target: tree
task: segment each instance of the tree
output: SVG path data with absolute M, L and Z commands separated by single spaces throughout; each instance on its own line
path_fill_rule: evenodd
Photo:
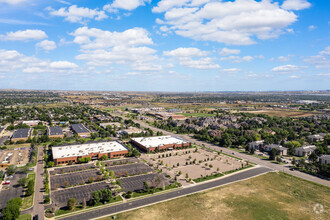
M 144 183 L 144 189 L 145 191 L 149 191 L 150 188 L 147 182 L 148 181 L 144 181 L 143 185 Z
M 73 210 L 75 206 L 77 201 L 76 200 L 75 198 L 70 198 L 67 203 L 67 208 L 68 206 L 69 210 Z
M 112 193 L 110 189 L 104 189 L 102 192 L 102 201 L 105 202 L 109 202 L 110 201 L 112 197 Z
M 109 158 L 105 155 L 102 155 L 101 158 L 101 160 L 107 160 Z
M 22 177 L 24 178 L 19 179 L 18 184 L 23 187 L 25 187 L 28 181 L 28 178 L 26 177 Z
M 22 204 L 22 199 L 20 198 L 15 198 L 10 200 L 9 200 L 6 205 L 6 206 L 2 211 L 3 216 L 3 220 L 10 220 L 17 219 L 19 217 L 20 213 L 20 208 Z
M 274 148 L 269 152 L 269 159 L 271 160 L 275 160 L 277 153 L 278 155 L 278 150 Z
M 27 185 L 26 196 L 29 196 L 33 194 L 34 192 L 34 180 L 30 180 Z
M 53 161 L 49 161 L 48 163 L 48 167 L 53 167 L 54 166 L 54 162 Z
M 296 160 L 294 156 L 292 160 L 292 165 L 295 166 L 296 164 Z
M 85 209 L 87 205 L 86 204 L 86 199 L 84 197 L 82 204 L 82 208 Z
M 16 166 L 12 165 L 9 165 L 6 169 L 7 174 L 9 175 L 13 175 L 16 171 L 17 167 L 16 169 Z
M 92 191 L 91 205 L 95 205 L 100 202 L 100 192 L 98 191 L 94 191 L 93 193 Z
M 50 202 L 50 198 L 49 195 L 47 195 L 44 200 L 44 203 L 47 204 Z

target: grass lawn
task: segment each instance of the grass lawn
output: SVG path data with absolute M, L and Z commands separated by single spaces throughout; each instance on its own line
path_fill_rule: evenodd
M 33 194 L 27 197 L 24 197 L 23 200 L 21 209 L 24 210 L 25 210 L 33 206 L 33 202 L 34 192 Z M 32 180 L 36 181 L 35 180 L 35 173 L 33 172 L 34 173 L 29 173 L 28 176 L 29 181 Z
M 204 192 L 191 195 L 136 210 L 131 211 L 116 215 L 117 219 L 123 219 L 127 220 L 134 219 L 147 220 L 151 219 L 155 220 L 182 219 L 244 219 L 244 220 L 265 219 L 328 219 L 330 203 L 330 188 L 309 182 L 281 172 L 278 173 L 272 172 L 250 179 L 221 187 Z M 323 205 L 323 213 L 317 214 L 313 209 L 317 203 Z M 101 220 L 111 219 L 111 217 L 106 217 Z
M 29 143 L 22 143 L 24 144 L 19 144 L 7 145 L 3 145 L 0 147 L 4 147 L 4 146 L 8 148 L 6 149 L 10 149 L 21 148 L 30 147 L 31 144 Z
M 55 213 L 55 216 L 63 215 L 64 214 L 68 214 L 76 211 L 80 211 L 83 210 L 82 207 L 82 205 L 78 205 L 73 209 L 75 210 L 70 210 L 65 208 L 57 210 Z M 108 204 L 115 203 L 113 202 L 118 202 L 123 200 L 121 196 L 116 196 L 118 197 L 113 197 L 110 202 L 106 203 Z M 100 203 L 94 206 L 87 206 L 86 209 L 87 210 L 91 208 L 94 208 L 98 206 L 105 205 L 102 203 Z
M 23 214 L 22 216 L 21 214 L 17 220 L 31 220 L 32 218 L 31 214 Z

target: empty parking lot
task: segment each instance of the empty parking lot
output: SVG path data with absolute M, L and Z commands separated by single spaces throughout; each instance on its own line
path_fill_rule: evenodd
M 88 163 L 90 164 L 84 164 L 75 166 L 71 166 L 67 167 L 56 168 L 52 171 L 50 171 L 51 176 L 52 175 L 68 173 L 74 172 L 81 171 L 89 169 L 95 168 L 95 165 L 92 163 Z
M 147 181 L 149 185 L 149 186 L 153 186 L 154 183 L 157 183 L 157 186 L 154 187 L 161 187 L 164 185 L 169 185 L 169 181 L 163 174 L 159 174 L 157 173 L 155 174 L 150 174 L 142 175 L 131 177 L 124 178 L 120 179 L 120 180 L 122 184 L 122 188 L 123 188 L 125 192 L 130 191 L 134 191 L 143 190 L 144 188 L 144 182 Z M 158 178 L 158 182 L 157 180 Z
M 145 164 L 139 163 L 135 163 L 131 164 L 124 165 L 118 166 L 110 167 L 107 169 L 114 171 L 116 176 L 116 177 L 120 177 L 124 176 L 135 175 L 150 172 L 153 170 L 152 168 Z

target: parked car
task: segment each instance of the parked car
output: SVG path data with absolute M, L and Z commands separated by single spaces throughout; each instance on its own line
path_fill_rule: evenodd
M 10 184 L 10 180 L 5 180 L 7 181 L 4 181 L 2 185 L 6 185 Z
M 13 178 L 13 175 L 11 175 L 6 178 L 10 178 L 9 179 Z

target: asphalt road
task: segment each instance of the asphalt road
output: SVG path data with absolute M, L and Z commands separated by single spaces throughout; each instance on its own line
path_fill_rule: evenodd
M 43 146 L 39 146 L 38 149 L 38 157 L 37 155 L 38 160 L 36 168 L 35 190 L 34 199 L 34 204 L 32 212 L 33 216 L 38 216 L 38 218 L 36 218 L 40 220 L 44 219 L 44 214 L 43 195 L 44 188 L 43 183 L 43 170 L 44 166 L 43 157 Z
M 265 160 L 249 155 L 243 153 L 239 153 L 237 152 L 224 147 L 222 147 L 205 142 L 201 141 L 199 141 L 191 137 L 187 134 L 177 134 L 153 127 L 146 123 L 142 121 L 138 120 L 132 120 L 136 123 L 139 123 L 142 127 L 149 128 L 155 131 L 159 131 L 163 132 L 164 135 L 171 135 L 176 136 L 191 142 L 200 145 L 204 145 L 204 146 L 218 151 L 222 150 L 223 153 L 230 154 L 251 162 L 267 167 L 268 167 L 274 170 L 281 171 L 300 178 L 317 183 L 330 187 L 330 181 L 326 179 L 324 179 L 311 175 L 298 171 L 291 171 L 290 169 L 290 165 L 282 165 L 273 163 L 267 160 Z
M 72 220 L 91 219 L 113 214 L 145 206 L 175 198 L 188 195 L 194 193 L 217 187 L 234 182 L 250 178 L 271 171 L 271 169 L 264 167 L 256 167 L 258 168 L 251 169 L 241 172 L 232 175 L 224 178 L 196 185 L 178 190 L 150 197 L 144 198 L 137 200 L 112 206 L 96 210 L 67 217 L 61 218 L 67 220 Z

